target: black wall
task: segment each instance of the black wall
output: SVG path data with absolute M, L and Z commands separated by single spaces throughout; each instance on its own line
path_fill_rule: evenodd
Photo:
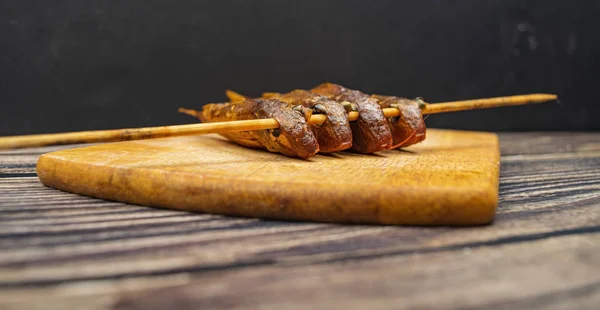
M 205 103 L 224 100 L 223 92 L 227 87 L 253 96 L 265 91 L 284 91 L 296 88 L 308 88 L 324 81 L 331 81 L 368 92 L 414 97 L 421 96 L 431 102 L 541 92 L 558 93 L 562 103 L 431 116 L 428 120 L 428 126 L 483 130 L 600 130 L 600 98 L 598 73 L 600 68 L 600 1 L 460 1 L 438 0 L 388 1 L 170 1 L 130 0 L 126 1 L 60 0 L 46 1 L 0 0 L 0 135 L 52 132 L 188 123 L 195 121 L 176 112 L 177 107 L 199 107 Z

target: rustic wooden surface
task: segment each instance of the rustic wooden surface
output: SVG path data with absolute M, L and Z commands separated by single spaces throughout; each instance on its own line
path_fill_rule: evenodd
M 500 202 L 496 219 L 491 225 L 466 228 L 438 227 L 396 227 L 298 223 L 237 218 L 154 209 L 83 197 L 43 187 L 35 175 L 35 162 L 41 153 L 61 148 L 56 147 L 0 152 L 0 309 L 118 309 L 219 308 L 304 309 L 327 308 L 354 309 L 469 309 L 473 308 L 500 309 L 597 309 L 600 299 L 600 134 L 591 133 L 500 134 L 502 156 Z
M 42 183 L 50 187 L 82 195 L 135 204 L 214 214 L 290 220 L 300 220 L 331 223 L 375 224 L 454 225 L 488 224 L 493 219 L 498 201 L 499 149 L 497 135 L 488 133 L 430 129 L 424 142 L 401 151 L 390 150 L 368 155 L 344 152 L 325 155 L 319 154 L 306 160 L 286 157 L 279 154 L 239 146 L 218 135 L 207 135 L 111 143 L 42 154 L 37 164 L 37 174 Z

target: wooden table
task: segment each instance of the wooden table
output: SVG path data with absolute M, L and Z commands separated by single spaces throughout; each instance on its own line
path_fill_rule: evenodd
M 412 308 L 501 308 L 596 309 L 600 303 L 600 133 L 508 133 L 501 135 L 502 158 L 500 200 L 497 217 L 492 225 L 470 228 L 357 226 L 269 221 L 162 210 L 82 197 L 44 187 L 35 176 L 35 163 L 40 154 L 65 147 L 54 147 L 0 152 L 0 308 L 123 309 L 154 308 L 250 308 L 273 309 L 292 308 L 389 309 Z

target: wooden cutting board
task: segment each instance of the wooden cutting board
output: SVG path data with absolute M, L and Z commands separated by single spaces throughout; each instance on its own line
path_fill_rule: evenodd
M 438 130 L 431 129 L 425 142 L 402 151 L 392 150 L 369 155 L 344 152 L 328 155 L 318 155 L 308 160 L 295 159 L 261 150 L 248 149 L 232 143 L 217 135 L 196 136 L 110 143 L 54 152 L 42 155 L 37 164 L 37 175 L 45 185 L 62 190 L 83 195 L 149 206 L 228 215 L 325 222 L 429 225 L 468 225 L 489 223 L 494 218 L 498 197 L 499 171 L 499 148 L 497 136 L 491 133 Z

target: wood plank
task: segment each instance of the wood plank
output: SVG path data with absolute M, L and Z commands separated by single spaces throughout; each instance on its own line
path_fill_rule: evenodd
M 70 145 L 66 145 L 48 146 L 31 148 L 27 148 L 11 150 L 0 150 L 0 157 L 7 156 L 11 157 L 16 156 L 26 156 L 33 155 L 38 156 L 42 154 L 54 151 L 68 149 L 77 148 L 91 145 L 95 144 L 74 144 Z M 0 161 L 2 161 L 1 157 Z
M 600 271 L 597 267 L 600 251 L 600 158 L 597 148 L 598 134 L 501 134 L 502 153 L 498 215 L 492 225 L 458 229 L 447 227 L 434 228 L 343 225 L 268 221 L 161 210 L 88 198 L 46 188 L 34 177 L 9 177 L 0 179 L 0 308 L 15 309 L 56 306 L 61 308 L 134 309 L 145 307 L 172 307 L 173 302 L 186 306 L 213 308 L 254 306 L 266 309 L 304 306 L 346 308 L 492 308 L 594 309 L 600 301 Z M 11 165 L 33 163 L 35 156 L 24 155 L 22 162 L 11 158 Z M 550 139 L 535 142 L 545 135 Z
M 271 309 L 285 308 L 285 304 L 293 304 L 302 308 L 323 308 L 333 304 L 338 308 L 355 309 L 402 308 L 407 309 L 424 308 L 510 308 L 554 306 L 556 301 L 549 293 L 561 293 L 563 305 L 581 305 L 578 301 L 587 295 L 598 301 L 600 297 L 600 272 L 589 273 L 600 257 L 600 234 L 585 236 L 573 236 L 540 241 L 530 244 L 508 244 L 496 247 L 469 248 L 451 252 L 401 255 L 377 260 L 354 261 L 341 265 L 324 265 L 290 268 L 281 267 L 275 270 L 265 267 L 255 270 L 207 274 L 192 278 L 186 285 L 158 291 L 153 289 L 140 293 L 122 294 L 116 304 L 118 308 L 127 309 L 137 301 L 138 307 L 167 305 L 168 296 L 182 303 L 192 303 L 196 305 L 236 307 L 254 303 L 262 308 Z
M 565 153 L 594 152 L 600 151 L 599 133 L 591 132 L 532 132 L 528 133 L 499 133 L 502 156 L 521 154 L 542 154 Z
M 213 270 L 204 272 L 182 271 L 178 274 L 136 278 L 127 280 L 119 279 L 44 289 L 32 287 L 0 295 L 3 304 L 14 308 L 29 307 L 33 305 L 59 306 L 63 309 L 79 308 L 85 299 L 98 309 L 159 309 L 189 306 L 201 308 L 234 308 L 238 307 L 268 309 L 294 308 L 299 309 L 329 308 L 344 309 L 515 309 L 529 308 L 544 309 L 594 309 L 600 299 L 600 274 L 595 265 L 600 257 L 600 233 L 582 235 L 571 235 L 525 243 L 512 243 L 464 248 L 431 253 L 409 253 L 373 259 L 352 260 L 342 263 L 327 263 L 308 265 L 298 265 L 293 262 L 277 266 L 268 265 L 242 269 Z
M 93 223 L 74 223 L 63 225 L 67 219 L 51 216 L 45 226 L 36 223 L 35 229 L 22 230 L 19 221 L 13 226 L 7 225 L 2 236 L 11 242 L 18 236 L 19 243 L 4 244 L 12 249 L 18 248 L 22 250 L 0 256 L 0 261 L 6 266 L 36 265 L 39 270 L 45 269 L 57 272 L 43 279 L 30 278 L 29 284 L 78 280 L 61 277 L 61 272 L 78 264 L 91 266 L 104 264 L 108 258 L 130 257 L 134 260 L 122 268 L 135 273 L 137 264 L 144 261 L 150 264 L 163 258 L 147 257 L 152 252 L 183 251 L 181 258 L 185 258 L 187 253 L 201 247 L 202 251 L 217 252 L 227 256 L 237 253 L 239 260 L 223 260 L 220 256 L 195 259 L 191 266 L 177 262 L 173 265 L 163 265 L 162 272 L 201 265 L 223 268 L 243 262 L 256 260 L 256 256 L 266 260 L 285 257 L 310 263 L 318 261 L 356 259 L 365 255 L 384 256 L 399 252 L 441 249 L 454 246 L 468 246 L 482 242 L 505 242 L 516 238 L 525 240 L 552 237 L 554 232 L 560 234 L 569 233 L 582 227 L 594 231 L 599 218 L 584 214 L 598 208 L 598 186 L 593 184 L 574 194 L 569 194 L 571 190 L 580 189 L 581 185 L 576 181 L 563 187 L 565 194 L 548 197 L 546 190 L 534 191 L 546 184 L 539 182 L 525 195 L 511 187 L 502 190 L 502 200 L 497 221 L 491 226 L 466 230 L 411 228 L 395 230 L 384 227 L 354 226 L 350 227 L 321 225 L 309 227 L 310 233 L 304 232 L 305 224 L 300 224 L 242 219 L 222 218 L 207 220 L 205 215 L 190 214 L 179 217 L 159 217 L 150 221 L 143 218 L 120 221 L 108 214 L 97 219 L 103 222 L 101 227 Z M 101 278 L 125 276 L 116 270 L 101 274 L 100 269 L 93 268 L 97 272 L 84 276 Z M 510 176 L 523 168 L 520 162 L 506 166 L 505 172 Z M 555 164 L 541 163 L 536 171 L 542 171 L 543 166 L 556 167 L 569 164 L 562 160 Z M 566 179 L 558 179 L 561 183 L 573 177 L 566 175 Z M 592 167 L 597 166 L 594 161 L 587 163 Z M 530 208 L 530 199 L 535 204 L 535 208 Z M 79 215 L 77 219 L 86 221 L 85 217 Z M 298 228 L 287 231 L 291 225 Z M 301 231 L 303 235 L 297 235 L 297 230 Z M 47 247 L 51 247 L 53 251 L 47 251 Z M 541 197 L 543 202 L 536 201 Z

